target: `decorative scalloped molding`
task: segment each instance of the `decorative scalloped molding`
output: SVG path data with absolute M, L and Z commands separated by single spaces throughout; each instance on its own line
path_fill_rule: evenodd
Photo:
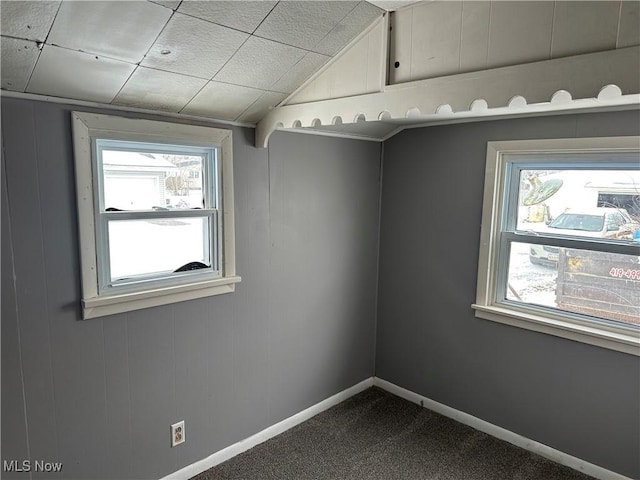
M 388 86 L 382 92 L 279 107 L 272 111 L 256 126 L 256 147 L 266 147 L 270 135 L 277 129 L 287 129 L 383 120 L 406 126 L 444 120 L 532 113 L 543 111 L 553 112 L 571 109 L 640 104 L 640 46 L 626 48 L 449 76 Z

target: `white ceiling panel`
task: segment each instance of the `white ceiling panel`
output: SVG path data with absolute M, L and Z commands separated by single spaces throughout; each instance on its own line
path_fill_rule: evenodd
M 143 61 L 141 65 L 163 70 L 195 76 L 207 79 L 211 79 L 232 56 L 250 35 L 189 16 L 176 13 L 171 19 Z
M 237 120 L 240 121 L 250 123 L 256 123 L 265 116 L 268 112 L 274 108 L 286 98 L 286 94 L 284 94 L 273 92 L 265 92 L 262 96 L 243 113 Z
M 181 2 L 181 0 L 150 0 L 154 3 L 164 6 L 173 10 L 177 9 Z
M 375 19 L 381 16 L 382 10 L 374 6 L 367 2 L 361 2 L 312 49 L 315 51 L 327 55 L 334 56 L 354 38 L 375 21 Z
M 554 2 L 550 1 L 536 1 L 532 2 L 518 1 L 493 1 L 491 9 L 487 68 L 491 68 L 538 61 L 549 59 L 550 55 Z
M 40 53 L 36 43 L 35 42 L 3 37 L 1 43 L 1 68 L 2 74 L 1 85 L 3 89 L 23 92 L 27 85 L 29 78 Z
M 348 1 L 310 1 L 287 1 L 278 3 L 271 13 L 255 31 L 255 35 L 289 45 L 311 50 L 344 18 L 355 8 L 358 2 Z
M 240 86 L 215 82 L 209 82 L 191 101 L 180 113 L 204 116 L 209 116 L 221 119 L 230 120 L 234 120 L 237 118 L 265 92 L 262 90 Z
M 27 87 L 27 92 L 60 97 L 105 103 L 109 103 L 115 96 L 134 70 L 135 66 L 124 62 L 81 52 L 61 48 L 45 44 Z
M 5 36 L 10 36 L 18 38 L 39 41 L 41 42 L 45 40 L 53 22 L 57 11 L 60 5 L 60 1 L 0 1 L 0 32 Z
M 221 25 L 240 30 L 252 34 L 277 3 L 276 1 L 216 1 L 184 0 L 177 11 L 184 13 Z
M 640 45 L 640 2 L 636 1 L 624 1 L 621 3 L 620 16 L 620 21 L 617 44 L 617 48 L 622 48 L 636 45 Z
M 421 0 L 368 0 L 368 2 L 382 9 L 390 11 L 394 11 L 412 4 L 419 2 Z
M 274 92 L 291 93 L 296 89 L 324 65 L 331 57 L 312 52 L 309 52 L 296 64 L 279 80 L 271 88 Z
M 306 52 L 300 49 L 252 36 L 246 42 L 213 79 L 218 81 L 268 90 L 277 81 L 294 65 L 303 58 Z
M 206 80 L 148 68 L 138 67 L 114 100 L 114 104 L 174 112 L 178 112 L 206 85 Z
M 138 1 L 64 1 L 61 6 L 50 33 L 47 43 L 105 56 L 134 63 L 140 62 L 157 37 L 160 33 L 172 14 L 171 10 L 155 3 Z
M 553 26 L 553 32 L 551 52 L 551 56 L 555 58 L 605 50 L 614 49 L 616 45 L 620 7 L 620 1 L 572 1 L 570 2 L 556 2 Z

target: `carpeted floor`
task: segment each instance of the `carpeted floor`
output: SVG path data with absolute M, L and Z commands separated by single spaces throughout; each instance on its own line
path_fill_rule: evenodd
M 499 440 L 374 387 L 363 392 L 262 444 L 196 476 L 192 480 L 436 480 L 585 480 L 593 478 L 555 463 Z

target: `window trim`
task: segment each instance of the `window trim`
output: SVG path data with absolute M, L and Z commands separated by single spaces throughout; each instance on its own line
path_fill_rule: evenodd
M 87 319 L 215 295 L 233 292 L 241 278 L 236 275 L 235 249 L 232 131 L 227 129 L 164 122 L 82 112 L 72 112 L 72 124 L 75 164 L 82 291 L 82 319 Z M 222 228 L 222 252 L 219 259 L 222 276 L 214 279 L 199 279 L 195 276 L 187 281 L 175 283 L 171 285 L 156 286 L 137 291 L 108 294 L 99 292 L 95 203 L 93 165 L 93 142 L 94 138 L 122 140 L 138 142 L 187 144 L 220 150 L 220 162 L 221 190 L 218 194 L 222 203 L 220 207 Z
M 538 140 L 494 141 L 487 144 L 486 166 L 480 241 L 476 302 L 472 305 L 476 317 L 606 348 L 635 355 L 640 356 L 640 332 L 628 328 L 597 324 L 582 320 L 579 314 L 514 304 L 497 303 L 495 299 L 499 284 L 500 243 L 497 239 L 501 233 L 501 224 L 504 213 L 503 209 L 504 203 L 503 199 L 507 169 L 506 156 L 536 153 L 549 155 L 573 153 L 622 152 L 640 152 L 640 136 L 629 136 L 625 137 L 611 137 Z M 616 249 L 616 245 L 612 243 L 611 248 Z M 583 243 L 576 239 L 575 244 Z

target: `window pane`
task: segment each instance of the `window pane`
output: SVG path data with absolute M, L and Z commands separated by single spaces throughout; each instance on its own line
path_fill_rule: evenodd
M 520 177 L 518 197 L 519 201 L 517 224 L 518 230 L 585 237 L 604 238 L 631 239 L 640 228 L 640 171 L 636 170 L 616 171 L 612 170 L 522 170 Z
M 103 207 L 106 211 L 110 209 L 127 210 L 140 210 L 182 208 L 204 208 L 203 184 L 204 174 L 204 160 L 202 155 L 179 155 L 159 152 L 149 153 L 136 150 L 110 150 L 105 148 L 101 150 L 103 171 Z
M 191 262 L 201 262 L 207 265 L 211 265 L 209 250 L 209 217 L 183 218 L 163 218 L 144 220 L 114 220 L 108 222 L 108 229 L 111 278 L 112 282 L 129 277 L 164 272 L 172 272 Z
M 564 248 L 513 242 L 509 259 L 506 299 L 528 304 L 547 306 L 570 312 L 582 313 L 614 321 L 640 326 L 640 264 L 638 256 Z

